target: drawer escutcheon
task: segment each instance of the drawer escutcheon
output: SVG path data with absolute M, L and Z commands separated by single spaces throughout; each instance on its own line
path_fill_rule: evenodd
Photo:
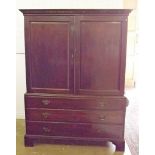
M 47 117 L 51 114 L 47 112 L 43 112 L 42 115 L 44 118 L 49 118 Z
M 44 132 L 49 133 L 51 132 L 51 128 L 50 130 L 48 127 L 44 127 L 42 128 Z
M 42 104 L 45 105 L 49 105 L 50 104 L 50 100 L 42 100 Z

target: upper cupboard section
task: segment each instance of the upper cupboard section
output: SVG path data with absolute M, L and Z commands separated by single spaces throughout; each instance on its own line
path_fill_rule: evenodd
M 22 10 L 25 16 L 25 37 L 26 53 L 27 91 L 30 92 L 53 93 L 66 93 L 79 94 L 102 95 L 123 95 L 124 86 L 125 70 L 126 45 L 127 23 L 127 17 L 130 10 Z

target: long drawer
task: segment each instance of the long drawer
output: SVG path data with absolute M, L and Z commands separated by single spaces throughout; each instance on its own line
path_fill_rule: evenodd
M 35 109 L 26 109 L 26 119 L 32 121 L 47 121 L 64 122 L 77 122 L 84 123 L 82 122 L 99 123 L 110 123 L 119 124 L 123 124 L 124 112 L 122 111 L 101 111 L 94 110 L 96 111 L 80 110 L 75 110 L 57 109 L 52 110 L 46 109 L 37 109 L 33 108 Z
M 58 136 L 67 136 L 82 137 L 86 137 L 111 138 L 123 138 L 123 126 L 121 125 L 106 125 L 100 124 L 82 123 L 58 123 L 32 122 L 27 121 L 26 124 L 26 133 L 32 135 L 39 135 Z
M 25 96 L 25 107 L 28 108 L 40 108 L 57 109 L 61 109 L 59 108 L 66 109 L 95 109 L 112 110 L 117 110 L 124 109 L 126 106 L 126 100 L 123 98 L 112 98 L 112 97 L 100 99 L 92 99 L 68 98 L 69 99 L 63 98 L 55 98 L 49 97 L 31 96 Z

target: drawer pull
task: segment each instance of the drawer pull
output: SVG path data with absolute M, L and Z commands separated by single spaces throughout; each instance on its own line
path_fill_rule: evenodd
M 43 127 L 43 131 L 47 133 L 51 132 L 51 130 L 47 127 Z
M 51 100 L 42 100 L 43 105 L 49 105 L 50 101 Z
M 42 116 L 45 118 L 49 118 L 47 117 L 51 114 L 47 112 L 43 112 L 45 113 L 42 113 Z
M 105 107 L 105 103 L 103 102 L 101 102 L 99 103 L 101 107 Z
M 107 118 L 104 116 L 99 118 L 102 122 L 103 121 Z

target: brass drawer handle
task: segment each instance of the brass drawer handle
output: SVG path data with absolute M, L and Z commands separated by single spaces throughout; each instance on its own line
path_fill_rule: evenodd
M 47 117 L 51 114 L 47 112 L 43 112 L 45 113 L 42 113 L 42 116 L 45 118 L 49 118 Z
M 103 102 L 99 102 L 99 104 L 101 107 L 105 107 L 105 103 Z
M 43 105 L 49 105 L 50 101 L 51 100 L 42 100 Z
M 98 118 L 102 121 L 103 121 L 107 118 L 104 116 L 103 116 Z
M 43 127 L 43 131 L 47 133 L 52 132 L 50 131 L 52 130 L 47 127 Z

